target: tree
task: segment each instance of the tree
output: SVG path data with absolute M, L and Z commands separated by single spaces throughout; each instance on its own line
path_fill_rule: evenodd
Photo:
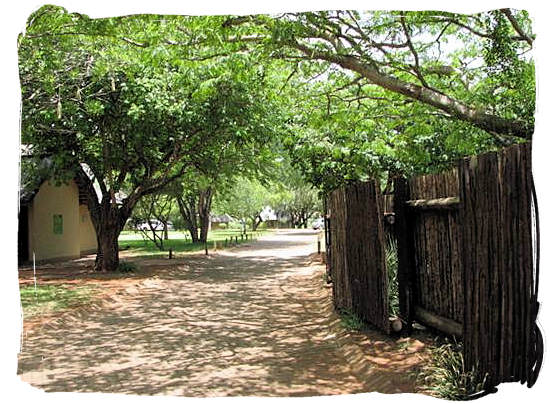
M 164 250 L 164 240 L 168 240 L 168 223 L 173 212 L 174 203 L 174 199 L 168 195 L 159 192 L 154 194 L 145 196 L 140 199 L 133 211 L 131 220 L 133 224 L 141 233 L 143 238 L 152 241 L 159 250 Z
M 321 202 L 319 196 L 319 191 L 311 186 L 302 176 L 300 172 L 290 166 L 290 162 L 288 156 L 282 156 L 279 163 L 281 170 L 278 177 L 272 181 L 271 187 L 272 191 L 269 202 L 279 217 L 284 216 L 290 218 L 292 228 L 306 228 L 309 219 L 322 211 Z
M 277 114 L 280 110 L 273 99 L 264 99 L 259 105 L 263 105 L 263 112 L 257 107 L 257 113 L 261 113 L 262 119 L 262 127 L 269 128 L 269 133 L 262 138 L 262 142 L 252 142 L 237 144 L 229 142 L 210 156 L 206 163 L 183 176 L 173 188 L 172 192 L 176 197 L 180 213 L 193 241 L 203 243 L 207 241 L 213 199 L 226 193 L 231 194 L 231 189 L 237 177 L 245 177 L 251 179 L 264 179 L 274 170 L 274 161 L 276 152 L 272 150 L 281 124 L 275 121 Z M 264 91 L 268 91 L 274 80 L 266 80 Z M 255 231 L 258 223 L 252 225 Z
M 291 220 L 292 227 L 297 228 L 307 228 L 308 220 L 318 213 L 322 211 L 317 191 L 306 184 L 289 189 L 288 198 L 275 208 L 277 212 L 288 216 Z
M 264 208 L 268 205 L 270 198 L 270 191 L 257 180 L 243 177 L 238 177 L 233 183 L 231 187 L 228 187 L 225 193 L 220 195 L 216 205 L 216 211 L 226 213 L 240 219 L 243 224 L 243 230 L 246 234 L 246 222 L 250 221 L 254 232 L 262 221 L 260 214 Z
M 524 141 L 518 137 L 490 132 L 443 110 L 375 84 L 364 77 L 337 64 L 315 57 L 306 56 L 284 41 L 296 39 L 318 50 L 335 51 L 321 39 L 310 36 L 311 24 L 331 21 L 333 32 L 346 32 L 346 25 L 339 20 L 356 12 L 335 12 L 286 14 L 278 17 L 278 21 L 263 16 L 228 19 L 226 26 L 234 28 L 233 35 L 252 42 L 251 28 L 256 27 L 255 39 L 262 38 L 262 46 L 269 54 L 291 62 L 280 67 L 285 76 L 283 92 L 293 113 L 288 119 L 291 128 L 283 141 L 295 166 L 314 187 L 327 192 L 347 182 L 377 178 L 386 182 L 394 176 L 430 173 L 449 168 L 461 157 L 495 149 L 513 142 Z M 502 10 L 473 16 L 428 12 L 404 13 L 406 28 L 414 27 L 413 42 L 420 44 L 419 63 L 427 69 L 422 75 L 430 87 L 492 114 L 523 122 L 532 128 L 534 105 L 534 73 L 528 41 L 516 38 L 511 24 Z M 405 39 L 401 13 L 360 13 L 361 27 L 371 35 L 371 44 L 365 43 L 360 47 L 340 49 L 339 52 L 357 56 L 363 51 L 367 53 L 364 59 L 374 58 L 381 73 L 422 85 L 410 72 L 414 57 L 409 46 L 395 46 L 400 38 Z M 491 35 L 477 36 L 461 25 L 472 22 L 484 27 Z M 525 12 L 513 12 L 525 28 L 529 31 L 529 21 Z M 389 29 L 385 42 L 376 43 L 377 35 L 386 35 L 385 26 Z M 439 25 L 438 18 L 451 20 Z M 247 31 L 239 32 L 243 26 Z
M 471 150 L 485 150 L 530 138 L 533 128 L 534 94 L 534 69 L 530 54 L 533 38 L 527 13 L 504 9 L 468 16 L 443 12 L 371 12 L 335 11 L 264 16 L 231 17 L 135 16 L 95 19 L 47 5 L 30 16 L 25 34 L 19 38 L 23 142 L 32 144 L 36 159 L 51 158 L 51 177 L 60 182 L 74 177 L 86 199 L 98 237 L 97 270 L 112 270 L 118 266 L 118 235 L 139 200 L 179 181 L 187 173 L 198 172 L 214 185 L 210 195 L 199 194 L 210 187 L 194 189 L 193 201 L 202 201 L 203 220 L 219 181 L 231 181 L 234 174 L 251 178 L 250 184 L 236 183 L 251 192 L 249 207 L 258 207 L 252 196 L 266 180 L 256 181 L 274 133 L 285 134 L 283 142 L 296 166 L 310 183 L 324 192 L 344 182 L 376 177 L 386 180 L 396 174 L 437 170 Z M 241 219 L 252 215 L 256 226 L 259 212 L 246 212 L 237 197 Z
M 310 183 L 323 192 L 327 192 L 347 182 L 376 178 L 383 181 L 396 175 L 414 175 L 440 171 L 449 168 L 461 157 L 495 149 L 499 145 L 490 134 L 461 121 L 449 121 L 446 117 L 435 114 L 422 104 L 406 102 L 382 93 L 370 91 L 371 97 L 379 97 L 385 100 L 352 100 L 358 96 L 350 91 L 341 91 L 336 95 L 325 96 L 331 87 L 326 85 L 307 91 L 307 99 L 297 102 L 293 109 L 301 111 L 293 118 L 292 129 L 285 137 L 284 143 L 294 165 Z
M 211 206 L 214 193 L 214 185 L 212 181 L 205 177 L 195 172 L 191 172 L 183 178 L 173 192 L 178 205 L 179 211 L 185 225 L 190 234 L 193 243 L 206 243 L 208 232 Z
M 317 68 L 312 70 L 313 75 L 341 76 L 347 81 L 345 87 L 368 84 L 428 106 L 451 120 L 464 121 L 489 133 L 497 139 L 505 142 L 507 137 L 529 139 L 533 132 L 534 122 L 533 118 L 535 93 L 533 62 L 528 55 L 534 39 L 527 13 L 502 9 L 476 15 L 463 15 L 446 12 L 381 12 L 327 11 L 284 14 L 276 18 L 257 16 L 229 18 L 223 26 L 234 29 L 235 41 L 247 42 L 256 41 L 266 45 L 269 53 L 284 58 L 312 62 Z M 258 28 L 253 36 L 250 32 L 253 26 Z M 369 98 L 368 93 L 361 92 L 360 97 Z
M 118 265 L 118 235 L 141 197 L 156 193 L 178 179 L 189 169 L 198 167 L 229 143 L 235 147 L 257 141 L 262 142 L 267 131 L 260 125 L 262 100 L 250 94 L 260 94 L 249 89 L 260 89 L 263 78 L 261 69 L 250 64 L 247 55 L 234 54 L 223 60 L 184 60 L 179 46 L 179 56 L 160 46 L 141 47 L 126 37 L 125 32 L 154 36 L 162 24 L 153 16 L 140 16 L 95 20 L 51 6 L 45 6 L 29 17 L 26 33 L 19 38 L 20 74 L 23 100 L 22 125 L 23 142 L 32 144 L 35 158 L 50 157 L 52 161 L 51 175 L 57 182 L 75 178 L 86 200 L 97 235 L 98 251 L 95 266 L 98 271 L 115 270 Z M 193 32 L 186 34 L 192 42 Z M 97 194 L 94 184 L 101 190 Z

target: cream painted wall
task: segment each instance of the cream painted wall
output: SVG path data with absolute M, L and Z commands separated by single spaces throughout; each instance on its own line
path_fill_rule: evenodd
M 80 253 L 89 252 L 93 252 L 97 251 L 97 244 L 96 233 L 91 220 L 90 216 L 89 211 L 86 205 L 79 205 L 79 217 L 80 239 Z
M 56 186 L 48 182 L 43 183 L 29 208 L 29 258 L 32 259 L 33 250 L 36 255 L 36 260 L 44 260 L 62 258 L 76 258 L 80 256 L 80 221 L 79 212 L 78 189 L 75 183 L 72 181 L 66 185 Z M 63 229 L 62 234 L 54 234 L 53 217 L 53 216 L 60 213 L 63 217 Z

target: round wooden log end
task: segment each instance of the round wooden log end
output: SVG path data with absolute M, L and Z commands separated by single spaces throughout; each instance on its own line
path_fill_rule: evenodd
M 391 320 L 391 328 L 393 332 L 397 332 L 396 333 L 401 331 L 403 327 L 402 321 L 398 318 L 396 318 Z

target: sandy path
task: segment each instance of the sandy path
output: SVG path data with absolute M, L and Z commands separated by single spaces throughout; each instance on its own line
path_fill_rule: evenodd
M 415 385 L 404 374 L 419 361 L 416 353 L 423 345 L 417 341 L 407 341 L 410 352 L 399 351 L 394 341 L 347 334 L 331 310 L 330 290 L 322 286 L 323 265 L 309 265 L 308 256 L 316 250 L 316 235 L 309 231 L 287 231 L 265 237 L 249 246 L 205 256 L 193 255 L 157 268 L 152 276 L 117 293 L 99 309 L 67 313 L 41 329 L 32 330 L 25 338 L 19 361 L 19 373 L 23 380 L 47 391 L 88 391 L 195 396 L 300 396 L 355 393 L 368 391 L 397 392 L 413 391 Z

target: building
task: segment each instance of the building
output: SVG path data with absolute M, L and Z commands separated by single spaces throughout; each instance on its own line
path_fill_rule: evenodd
M 227 214 L 217 215 L 211 214 L 210 216 L 209 229 L 223 229 L 227 228 L 228 224 L 233 221 L 236 220 Z
M 290 219 L 285 213 L 275 211 L 274 209 L 269 206 L 265 206 L 262 210 L 260 214 L 261 219 L 265 224 L 267 228 L 287 228 L 291 227 L 290 223 Z
M 269 206 L 265 206 L 262 210 L 259 215 L 263 222 L 277 221 L 278 219 L 277 212 Z
M 90 214 L 76 183 L 72 180 L 65 184 L 58 185 L 34 172 L 22 169 L 21 175 L 19 223 L 18 228 L 18 259 L 20 263 L 34 259 L 32 254 L 37 261 L 43 261 L 79 258 L 83 254 L 94 253 L 97 249 L 97 242 L 95 230 L 91 221 Z

